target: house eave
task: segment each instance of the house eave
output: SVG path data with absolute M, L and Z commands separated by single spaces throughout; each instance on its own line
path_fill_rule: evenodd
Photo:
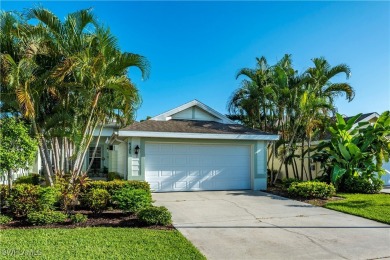
M 117 133 L 119 137 L 145 137 L 168 138 L 172 138 L 195 139 L 209 139 L 232 140 L 254 140 L 261 141 L 259 140 L 268 141 L 274 141 L 279 140 L 279 135 L 272 135 L 238 134 L 222 134 L 200 133 L 193 133 L 171 132 L 163 132 L 141 131 L 133 131 L 121 130 Z

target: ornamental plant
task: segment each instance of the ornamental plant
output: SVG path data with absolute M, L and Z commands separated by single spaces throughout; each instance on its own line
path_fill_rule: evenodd
M 367 122 L 355 123 L 361 115 L 360 113 L 346 122 L 340 114 L 337 114 L 335 123 L 328 129 L 331 135 L 331 140 L 323 142 L 317 147 L 317 152 L 314 157 L 316 161 L 321 162 L 325 172 L 328 176 L 328 181 L 338 186 L 342 183 L 344 179 L 355 177 L 373 181 L 385 173 L 382 164 L 389 161 L 390 145 L 390 140 L 388 137 L 390 134 L 390 111 L 386 111 L 380 115 L 377 121 L 373 124 Z

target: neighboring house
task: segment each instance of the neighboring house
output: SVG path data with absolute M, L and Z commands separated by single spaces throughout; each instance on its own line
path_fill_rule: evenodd
M 362 114 L 356 121 L 354 128 L 361 122 L 368 122 L 372 124 L 376 122 L 379 117 L 379 114 L 375 112 L 371 113 Z M 386 173 L 382 178 L 386 186 L 390 184 L 390 162 L 382 164 L 384 169 L 385 169 Z M 313 176 L 318 176 L 322 174 L 322 171 L 320 163 L 316 163 L 312 162 L 311 165 Z M 304 179 L 307 179 L 306 174 L 308 171 L 308 163 L 306 157 L 304 165 Z M 330 136 L 328 136 L 323 139 L 325 140 L 311 142 L 314 148 L 317 145 L 322 141 L 330 139 Z M 286 172 L 283 165 L 280 176 L 281 179 L 286 178 Z M 289 177 L 293 177 L 293 171 L 292 166 L 289 166 Z M 275 164 L 274 169 L 278 169 L 280 162 L 279 160 L 275 160 Z M 349 119 L 353 117 L 344 117 L 345 121 L 349 120 Z M 300 171 L 300 160 L 299 160 L 298 167 L 298 171 Z M 298 148 L 297 153 L 299 156 L 300 152 L 300 148 Z M 297 146 L 300 147 L 302 145 L 297 143 Z M 301 172 L 298 173 L 301 175 Z
M 150 183 L 151 189 L 158 192 L 165 191 L 233 190 L 241 189 L 264 190 L 267 185 L 266 147 L 268 142 L 280 138 L 275 135 L 247 128 L 234 122 L 201 102 L 195 100 L 145 121 L 134 123 L 114 133 L 109 140 L 112 150 L 108 150 L 109 170 L 118 172 L 127 180 L 144 180 Z

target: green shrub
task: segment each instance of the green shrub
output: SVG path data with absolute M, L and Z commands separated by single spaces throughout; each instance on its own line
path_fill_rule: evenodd
M 322 182 L 314 181 L 308 181 L 306 182 L 293 182 L 288 189 L 288 193 L 292 196 L 296 197 L 311 198 L 319 198 L 323 199 L 328 198 L 334 195 L 336 191 L 333 185 Z
M 383 187 L 384 182 L 381 179 L 377 178 L 367 179 L 360 176 L 350 176 L 352 177 L 348 177 L 343 180 L 341 185 L 340 186 L 340 190 L 351 193 L 359 193 L 372 194 L 379 193 Z
M 60 192 L 57 188 L 51 187 L 41 187 L 39 193 L 39 210 L 49 210 L 49 209 L 53 210 L 59 205 L 61 193 Z
M 21 176 L 17 178 L 14 182 L 14 184 L 25 184 L 40 185 L 40 184 L 43 179 L 39 174 L 35 173 L 32 173 L 26 176 Z
M 109 172 L 107 176 L 107 181 L 120 180 L 122 180 L 123 179 L 121 175 L 119 173 L 115 172 Z
M 60 205 L 63 210 L 69 214 L 75 207 L 75 206 L 79 204 L 80 195 L 84 195 L 83 191 L 85 191 L 90 181 L 90 180 L 86 174 L 77 177 L 73 180 L 70 174 L 66 174 L 62 176 L 57 176 L 55 187 L 59 190 L 60 194 Z
M 92 212 L 96 213 L 100 213 L 107 208 L 108 203 L 110 198 L 110 194 L 104 189 L 92 189 L 91 191 L 87 193 L 85 197 L 85 201 L 88 207 Z
M 112 198 L 117 207 L 125 212 L 130 212 L 134 213 L 139 211 L 140 210 L 148 207 L 151 206 L 152 198 L 150 192 L 144 191 L 146 190 L 128 188 L 127 186 L 127 188 L 123 188 L 115 192 Z
M 292 183 L 297 182 L 302 182 L 301 180 L 294 178 L 286 178 L 282 180 L 282 184 L 283 188 L 288 189 Z
M 4 225 L 7 224 L 12 221 L 12 218 L 8 216 L 0 214 L 0 225 Z
M 30 184 L 17 184 L 19 185 L 14 185 L 10 193 L 9 200 L 9 204 L 11 211 L 15 216 L 20 217 L 25 217 L 29 213 L 35 211 L 40 211 L 44 210 L 55 209 L 55 206 L 59 203 L 60 194 L 58 190 L 53 187 L 42 187 Z
M 43 225 L 57 223 L 62 223 L 67 219 L 67 215 L 58 211 L 47 210 L 43 211 L 31 212 L 27 215 L 27 220 L 30 224 L 35 225 Z
M 158 207 L 153 206 L 140 210 L 137 215 L 139 220 L 147 225 L 168 225 L 172 223 L 172 218 L 171 214 L 165 206 Z
M 4 185 L 0 184 L 0 208 L 5 207 L 3 206 L 7 205 L 9 198 L 9 194 L 10 196 L 9 192 L 8 185 Z
M 41 187 L 29 184 L 17 184 L 19 185 L 14 185 L 10 193 L 9 205 L 12 213 L 18 217 L 23 217 L 32 211 L 36 211 L 40 209 L 40 191 Z
M 87 221 L 88 219 L 89 218 L 85 215 L 78 213 L 75 214 L 70 216 L 70 221 L 71 219 L 72 223 L 83 223 Z
M 115 180 L 111 181 L 95 181 L 89 182 L 85 189 L 82 191 L 87 194 L 90 190 L 95 189 L 104 189 L 106 190 L 112 195 L 117 191 L 123 188 L 140 189 L 142 189 L 148 192 L 150 192 L 150 186 L 148 182 L 144 181 L 130 181 L 118 180 Z

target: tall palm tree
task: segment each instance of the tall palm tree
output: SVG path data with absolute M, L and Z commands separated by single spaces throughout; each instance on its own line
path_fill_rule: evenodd
M 18 106 L 17 110 L 26 118 L 32 121 L 35 133 L 40 140 L 39 145 L 46 175 L 53 177 L 52 164 L 57 172 L 62 172 L 69 169 L 76 176 L 80 174 L 85 155 L 92 138 L 92 132 L 98 124 L 103 125 L 105 121 L 115 118 L 118 122 L 125 124 L 131 121 L 141 100 L 137 88 L 128 76 L 129 67 L 136 67 L 140 69 L 144 78 L 149 76 L 149 65 L 147 59 L 140 55 L 121 52 L 117 45 L 116 38 L 112 36 L 109 30 L 98 26 L 90 10 L 82 10 L 68 15 L 64 22 L 48 10 L 41 8 L 35 8 L 28 11 L 28 19 L 34 18 L 38 20 L 38 24 L 30 25 L 23 21 L 17 26 L 11 27 L 13 17 L 8 18 L 10 22 L 2 23 L 2 29 L 7 27 L 9 31 L 16 32 L 15 40 L 4 33 L 8 30 L 2 30 L 1 39 L 7 39 L 9 45 L 14 42 L 17 49 L 15 59 L 8 53 L 1 53 L 2 71 L 2 75 L 7 75 L 1 84 L 6 85 Z M 49 148 L 53 153 L 49 157 Z M 52 180 L 47 183 L 53 185 Z
M 331 81 L 336 75 L 344 74 L 348 80 L 350 78 L 351 72 L 349 67 L 345 64 L 340 64 L 332 67 L 325 58 L 321 57 L 312 59 L 314 66 L 306 70 L 304 74 L 308 96 L 312 99 L 309 103 L 311 104 L 310 112 L 305 114 L 306 122 L 305 127 L 305 137 L 307 141 L 308 167 L 309 175 L 311 178 L 311 169 L 310 165 L 311 157 L 310 150 L 311 152 L 311 143 L 313 136 L 313 129 L 323 129 L 320 131 L 325 131 L 325 125 L 321 123 L 319 119 L 323 122 L 327 121 L 329 117 L 335 115 L 336 110 L 334 102 L 334 98 L 344 94 L 348 102 L 352 101 L 355 94 L 354 90 L 350 84 L 344 82 L 340 83 L 332 83 Z
M 316 95 L 327 99 L 329 104 L 334 104 L 334 97 L 341 95 L 345 95 L 348 102 L 352 101 L 355 95 L 354 90 L 350 84 L 346 83 L 332 83 L 331 79 L 340 74 L 344 74 L 346 77 L 346 79 L 349 79 L 351 72 L 349 67 L 345 64 L 340 64 L 332 67 L 325 58 L 321 57 L 312 59 L 314 66 L 306 70 L 305 75 L 307 78 L 309 83 L 315 91 Z
M 252 127 L 254 126 L 253 122 L 258 121 L 259 128 L 262 130 L 267 131 L 267 117 L 269 114 L 270 102 L 270 98 L 274 93 L 271 83 L 272 83 L 272 72 L 269 66 L 265 57 L 256 58 L 257 63 L 255 69 L 247 68 L 240 69 L 236 76 L 237 79 L 242 76 L 244 76 L 248 79 L 242 83 L 243 91 L 237 90 L 235 94 L 237 95 L 233 94 L 229 102 L 228 106 L 230 112 L 235 112 L 235 106 L 240 98 L 238 97 L 244 93 L 241 92 L 246 92 L 250 91 L 251 94 L 246 96 L 251 98 L 253 100 L 249 103 L 257 104 L 253 109 L 259 110 L 255 112 L 247 113 L 247 115 L 251 117 Z M 250 83 L 247 83 L 249 79 Z
M 86 123 L 84 127 L 75 162 L 75 175 L 80 174 L 82 165 L 89 145 L 92 139 L 91 134 L 97 125 L 107 118 L 97 117 L 100 108 L 102 108 L 100 101 L 104 95 L 115 94 L 117 102 L 120 95 L 122 98 L 122 112 L 124 116 L 129 116 L 133 112 L 135 107 L 139 104 L 139 99 L 138 92 L 135 86 L 127 76 L 127 72 L 130 67 L 135 67 L 140 68 L 143 78 L 147 78 L 149 74 L 149 64 L 145 57 L 137 54 L 127 53 L 120 52 L 115 38 L 107 28 L 98 27 L 95 34 L 91 39 L 91 45 L 83 51 L 69 57 L 56 67 L 54 76 L 60 79 L 66 76 L 71 67 L 77 81 L 81 83 L 85 88 L 86 94 L 86 100 L 89 100 L 89 113 Z M 117 109 L 120 107 L 111 107 L 111 109 Z M 107 104 L 103 102 L 105 109 Z

